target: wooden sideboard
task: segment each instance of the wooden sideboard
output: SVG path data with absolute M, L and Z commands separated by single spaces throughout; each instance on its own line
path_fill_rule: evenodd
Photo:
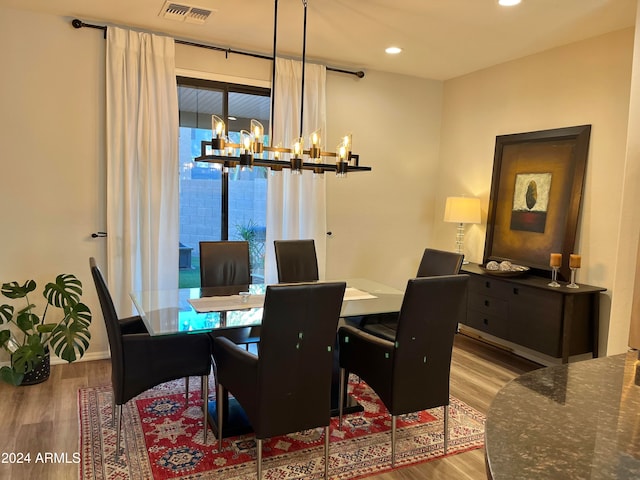
M 600 293 L 607 290 L 604 288 L 580 284 L 578 289 L 567 288 L 565 283 L 560 287 L 549 287 L 550 278 L 526 274 L 514 277 L 506 277 L 487 273 L 476 264 L 464 264 L 461 271 L 470 275 L 468 292 L 466 325 L 479 331 L 555 358 L 561 358 L 563 363 L 568 363 L 569 356 L 592 352 L 594 358 L 598 356 L 599 302 Z

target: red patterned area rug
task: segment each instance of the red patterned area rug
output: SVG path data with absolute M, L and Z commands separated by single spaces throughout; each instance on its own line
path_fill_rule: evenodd
M 206 445 L 203 444 L 202 413 L 199 389 L 191 392 L 189 406 L 185 409 L 183 380 L 166 383 L 144 393 L 127 403 L 123 408 L 122 453 L 116 463 L 114 459 L 115 431 L 111 424 L 111 386 L 79 389 L 78 397 L 80 432 L 80 479 L 119 480 L 175 479 L 180 480 L 234 480 L 255 478 L 255 442 L 252 434 L 224 439 L 222 454 L 217 451 L 217 441 L 210 429 Z M 376 395 L 364 382 L 351 384 L 349 389 L 366 411 L 344 416 L 342 430 L 338 429 L 337 418 L 332 420 L 331 427 L 329 476 L 333 479 L 348 479 L 361 478 L 391 470 L 390 461 L 390 416 Z M 318 479 L 323 477 L 324 465 L 322 428 L 269 439 L 263 443 L 263 479 L 270 480 Z M 397 428 L 396 468 L 437 459 L 443 457 L 443 408 L 399 416 Z M 483 447 L 484 416 L 452 396 L 449 411 L 449 426 L 450 432 L 448 456 Z M 199 379 L 191 378 L 191 385 L 199 385 Z

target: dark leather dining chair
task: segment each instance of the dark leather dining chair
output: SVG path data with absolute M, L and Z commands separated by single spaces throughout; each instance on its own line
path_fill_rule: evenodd
M 279 283 L 311 282 L 319 279 L 318 265 L 314 239 L 304 239 L 302 240 L 275 240 L 274 245 L 278 276 Z
M 449 376 L 453 344 L 457 324 L 465 318 L 468 275 L 452 275 L 409 279 L 398 320 L 397 334 L 393 340 L 386 340 L 349 325 L 341 327 L 338 332 L 339 343 L 340 381 L 339 422 L 342 427 L 342 408 L 349 373 L 356 374 L 376 392 L 392 416 L 391 429 L 392 466 L 395 466 L 396 419 L 399 415 L 444 406 L 444 450 L 446 455 L 448 446 L 448 433 Z
M 228 291 L 224 294 L 235 294 L 247 290 L 251 281 L 251 275 L 249 245 L 248 241 L 200 241 L 199 246 L 201 287 L 204 289 L 216 287 L 237 287 Z M 250 344 L 259 344 L 260 334 L 259 327 L 250 327 L 225 330 L 222 334 L 236 343 L 243 344 L 248 348 Z
M 257 462 L 258 480 L 262 473 L 262 445 L 263 439 L 285 434 L 324 426 L 325 444 L 325 479 L 328 471 L 329 428 L 331 405 L 331 379 L 337 326 L 346 285 L 343 281 L 328 283 L 307 283 L 267 286 L 262 321 L 262 336 L 259 355 L 247 352 L 223 337 L 215 338 L 213 346 L 214 366 L 217 388 L 218 431 L 222 432 L 224 401 L 229 391 L 243 408 L 256 436 L 257 442 Z M 222 435 L 218 433 L 219 451 L 223 444 Z
M 211 343 L 206 334 L 182 334 L 158 336 L 150 336 L 140 316 L 119 319 L 105 280 L 94 258 L 90 258 L 90 268 L 97 292 L 106 327 L 111 355 L 111 372 L 113 395 L 112 403 L 116 432 L 116 460 L 120 451 L 120 443 L 122 406 L 137 395 L 157 385 L 172 380 L 192 376 L 200 376 L 202 381 L 202 389 L 204 424 L 204 444 L 207 438 L 208 378 L 212 366 L 211 353 Z M 189 401 L 187 396 L 185 404 Z
M 458 274 L 463 263 L 464 255 L 453 252 L 446 251 L 429 248 L 425 248 L 416 276 L 417 277 L 423 277 L 443 275 L 449 275 Z
M 249 244 L 245 241 L 201 241 L 199 245 L 201 288 L 240 285 L 249 285 L 251 281 L 249 253 Z
M 425 248 L 416 276 L 417 277 L 426 277 L 458 274 L 463 263 L 464 255 L 452 252 L 429 248 Z M 395 337 L 398 320 L 398 314 L 381 314 L 370 316 L 361 320 L 360 325 L 363 330 L 369 333 L 391 340 Z

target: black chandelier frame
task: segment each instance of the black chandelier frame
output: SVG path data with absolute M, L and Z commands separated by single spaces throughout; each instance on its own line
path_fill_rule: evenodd
M 224 138 L 214 138 L 210 141 L 201 140 L 201 153 L 199 157 L 194 158 L 194 162 L 203 162 L 223 165 L 227 169 L 234 168 L 238 166 L 245 167 L 261 166 L 269 168 L 274 171 L 289 169 L 297 173 L 306 170 L 312 171 L 317 174 L 322 174 L 328 171 L 335 172 L 337 176 L 344 177 L 348 172 L 371 171 L 371 167 L 359 165 L 359 155 L 349 151 L 343 153 L 341 159 L 339 153 L 324 151 L 314 145 L 307 149 L 296 153 L 290 148 L 267 146 L 260 139 L 254 138 L 249 148 L 243 144 L 230 143 Z M 307 0 L 302 0 L 304 8 L 301 95 L 300 130 L 299 138 L 303 136 L 304 91 L 305 79 L 306 51 L 307 17 Z M 278 0 L 274 2 L 274 32 L 271 101 L 270 138 L 273 139 L 273 121 L 275 98 L 275 71 L 277 42 Z M 337 159 L 334 163 L 324 163 L 319 160 L 324 157 Z M 261 158 L 263 152 L 272 152 L 276 158 Z M 228 155 L 229 149 L 242 152 L 238 155 Z M 285 154 L 290 155 L 290 160 L 282 160 L 277 158 Z M 304 155 L 308 156 L 308 162 L 303 157 Z

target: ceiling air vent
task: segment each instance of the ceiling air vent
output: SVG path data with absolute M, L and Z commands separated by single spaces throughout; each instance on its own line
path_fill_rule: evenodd
M 184 4 L 177 3 L 169 1 L 166 1 L 158 15 L 163 18 L 172 20 L 198 24 L 204 24 L 214 11 L 210 9 Z

